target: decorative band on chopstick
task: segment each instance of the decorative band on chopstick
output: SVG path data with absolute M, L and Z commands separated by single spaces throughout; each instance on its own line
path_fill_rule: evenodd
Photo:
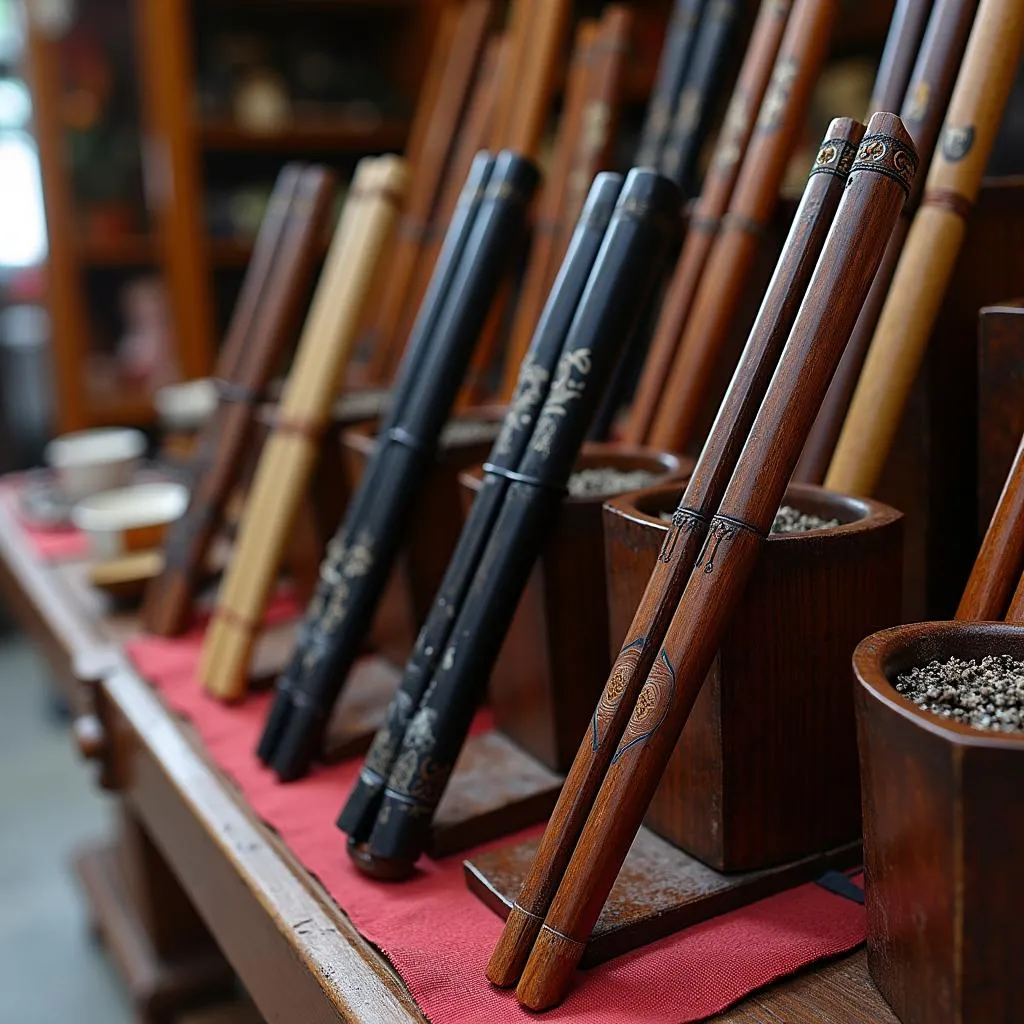
M 973 209 L 974 203 L 958 192 L 948 189 L 932 189 L 925 194 L 920 206 L 931 206 L 946 210 L 966 221 L 970 216 Z
M 768 538 L 768 531 L 763 531 L 752 525 L 744 521 L 723 514 L 719 514 L 714 517 L 712 524 L 712 529 L 715 523 L 722 523 L 732 528 L 750 533 L 762 539 Z
M 259 630 L 261 623 L 241 614 L 229 606 L 223 605 L 217 608 L 214 614 L 214 619 L 218 619 L 249 634 L 255 633 Z
M 274 431 L 286 435 L 295 435 L 303 437 L 314 443 L 318 442 L 325 428 L 324 421 L 295 419 L 280 415 L 276 415 L 273 420 Z
M 809 176 L 821 173 L 825 173 L 840 177 L 846 177 L 850 172 L 858 150 L 857 145 L 849 139 L 840 138 L 836 139 L 827 139 L 822 143 Z
M 729 540 L 738 533 L 747 533 L 761 540 L 766 538 L 767 534 L 748 523 L 719 513 L 713 518 L 702 549 L 695 564 L 694 573 L 698 570 L 709 575 L 715 571 L 715 561 L 722 543 Z
M 406 217 L 401 220 L 396 230 L 396 234 L 400 238 L 410 240 L 418 244 L 422 243 L 430 236 L 431 226 L 428 222 L 418 218 Z
M 717 233 L 722 224 L 722 218 L 715 216 L 706 216 L 694 213 L 689 220 L 688 231 L 699 231 L 709 233 Z
M 518 911 L 526 916 L 542 922 L 544 921 L 544 917 L 529 910 L 524 907 L 516 900 L 513 905 L 514 909 Z
M 891 136 L 882 134 L 866 135 L 860 145 L 850 174 L 852 179 L 857 172 L 863 170 L 884 175 L 900 184 L 905 194 L 909 194 L 910 188 L 918 167 L 918 158 L 912 150 L 899 140 Z
M 494 201 L 498 200 L 507 201 L 520 205 L 525 203 L 531 194 L 515 183 L 507 180 L 501 180 L 487 186 L 483 194 L 483 201 Z
M 585 940 L 576 939 L 561 932 L 549 925 L 545 924 L 541 930 L 557 937 L 561 942 L 570 944 L 581 949 L 585 948 L 586 944 Z
M 355 199 L 368 199 L 380 197 L 394 205 L 398 205 L 403 202 L 404 196 L 400 191 L 386 185 L 381 186 L 363 187 L 352 186 L 346 194 L 346 202 Z
M 721 222 L 723 229 L 735 228 L 744 233 L 760 238 L 766 232 L 766 225 L 749 216 L 731 211 L 725 214 Z
M 262 397 L 262 389 L 252 387 L 224 378 L 214 378 L 214 384 L 218 398 L 222 402 L 242 404 L 253 404 Z
M 413 434 L 401 426 L 397 426 L 390 429 L 385 436 L 387 441 L 395 443 L 412 451 L 423 453 L 428 451 L 428 448 L 422 439 Z
M 498 476 L 515 483 L 522 483 L 532 487 L 557 493 L 564 495 L 568 493 L 567 487 L 557 485 L 538 477 L 518 472 L 490 462 L 485 462 L 482 467 L 484 474 Z

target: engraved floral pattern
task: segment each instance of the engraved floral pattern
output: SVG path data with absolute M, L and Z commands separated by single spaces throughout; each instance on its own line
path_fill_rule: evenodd
M 643 743 L 659 728 L 667 714 L 675 693 L 675 671 L 666 652 L 662 648 L 639 695 L 615 755 L 612 760 L 613 764 L 629 750 Z
M 585 379 L 592 367 L 591 349 L 580 348 L 563 355 L 559 362 L 551 388 L 542 410 L 531 446 L 534 452 L 548 456 L 560 420 L 566 416 L 570 404 L 581 397 L 585 389 Z
M 519 431 L 528 426 L 533 417 L 533 412 L 542 400 L 549 377 L 548 369 L 535 362 L 529 354 L 522 364 L 515 392 L 502 424 L 501 430 L 495 444 L 495 452 L 502 456 L 511 453 L 515 436 Z

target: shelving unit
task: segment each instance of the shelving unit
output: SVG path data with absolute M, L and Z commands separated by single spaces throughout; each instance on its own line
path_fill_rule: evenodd
M 173 375 L 189 379 L 211 372 L 224 322 L 252 248 L 251 234 L 229 233 L 211 223 L 210 196 L 251 180 L 269 183 L 287 159 L 318 159 L 337 167 L 344 181 L 359 156 L 404 148 L 417 92 L 444 0 L 78 0 L 71 24 L 40 20 L 41 7 L 28 4 L 27 71 L 32 87 L 49 234 L 48 295 L 53 331 L 53 360 L 59 431 L 112 423 L 148 424 L 154 418 L 149 386 L 132 379 L 119 380 L 113 350 L 120 335 L 117 286 L 140 276 L 158 276 L 165 291 L 173 350 L 168 357 Z M 379 71 L 392 95 L 375 110 L 373 95 L 336 107 L 296 102 L 284 123 L 254 129 L 222 110 L 210 111 L 203 76 L 203 54 L 216 34 L 268 39 L 267 50 L 291 44 L 292 36 L 314 39 L 333 30 L 340 40 L 369 40 L 372 56 L 366 66 Z M 68 112 L 101 99 L 68 78 L 82 60 L 83 37 L 96 53 L 96 75 L 102 81 L 103 59 L 112 77 L 131 82 L 130 113 L 139 181 L 128 196 L 113 196 L 109 209 L 94 210 L 84 201 L 71 146 Z M 102 36 L 113 24 L 117 40 Z

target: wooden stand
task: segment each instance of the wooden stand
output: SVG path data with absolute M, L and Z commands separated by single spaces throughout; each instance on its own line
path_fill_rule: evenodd
M 859 796 L 849 657 L 864 629 L 900 618 L 901 514 L 877 503 L 839 496 L 815 487 L 792 485 L 786 501 L 802 511 L 841 521 L 839 527 L 771 538 L 660 785 L 647 818 L 588 946 L 586 962 L 592 964 L 817 876 L 829 868 L 855 865 L 859 856 Z M 679 487 L 664 485 L 610 500 L 605 507 L 610 632 L 615 650 L 624 636 L 669 526 L 661 514 L 675 511 Z M 470 888 L 498 913 L 506 913 L 531 862 L 535 840 L 476 857 L 465 865 Z
M 1017 878 L 1024 851 L 1024 825 L 1009 809 L 1018 806 L 1024 782 L 1024 740 L 1018 735 L 989 733 L 939 719 L 898 696 L 890 683 L 900 672 L 936 659 L 982 657 L 999 653 L 1024 658 L 1024 629 L 1003 624 L 934 622 L 887 630 L 868 638 L 858 648 L 854 658 L 863 797 L 869 968 L 876 985 L 904 1024 L 951 1024 L 963 1021 L 1011 1021 L 1020 1019 L 1020 1003 L 1006 977 L 1024 957 Z
M 608 496 L 566 497 L 524 592 L 491 677 L 489 693 L 497 728 L 553 772 L 566 773 L 611 667 L 608 619 L 609 589 L 606 582 L 605 535 L 601 509 Z M 691 465 L 687 459 L 641 447 L 588 443 L 577 462 L 576 469 L 610 468 L 620 472 L 647 471 L 659 482 L 685 479 Z M 479 467 L 461 476 L 467 502 L 483 480 Z M 683 484 L 672 487 L 677 496 Z
M 786 502 L 802 511 L 841 522 L 839 528 L 771 536 L 647 815 L 650 828 L 723 873 L 760 870 L 856 841 L 860 833 L 856 742 L 848 660 L 859 639 L 879 626 L 900 621 L 899 584 L 902 531 L 901 514 L 878 503 L 840 496 L 809 485 L 792 485 Z M 609 502 L 606 511 L 609 574 L 616 584 L 610 592 L 610 629 L 618 644 L 626 632 L 669 525 L 660 514 L 674 510 L 678 498 L 674 488 L 658 488 Z
M 640 830 L 589 940 L 580 966 L 588 968 L 696 924 L 815 878 L 830 869 L 845 869 L 860 862 L 860 842 L 770 869 L 729 875 L 716 872 L 644 827 Z M 481 854 L 463 864 L 469 890 L 503 919 L 507 917 L 530 867 L 539 839 L 534 839 Z
M 435 816 L 429 852 L 438 857 L 489 841 L 543 820 L 551 811 L 585 725 L 610 669 L 602 517 L 605 496 L 566 497 L 524 592 L 490 680 L 490 701 L 497 730 L 468 739 Z M 684 475 L 690 464 L 674 456 L 647 449 L 588 443 L 575 469 L 610 468 L 623 472 L 646 470 L 662 480 Z M 478 467 L 460 475 L 464 502 L 470 503 L 482 480 L 482 469 Z
M 397 560 L 371 631 L 369 647 L 398 667 L 405 665 L 419 630 L 430 608 L 461 530 L 462 516 L 457 480 L 461 470 L 485 459 L 498 432 L 504 410 L 497 407 L 466 410 L 452 422 L 461 425 L 473 422 L 493 427 L 493 434 L 480 438 L 442 442 L 434 470 L 423 487 L 414 515 L 410 516 L 408 537 Z M 343 431 L 341 440 L 349 489 L 354 493 L 366 465 L 376 448 L 377 420 L 363 422 Z

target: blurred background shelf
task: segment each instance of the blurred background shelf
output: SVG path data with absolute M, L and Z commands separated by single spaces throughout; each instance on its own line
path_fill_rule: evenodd
M 201 126 L 200 135 L 203 145 L 209 149 L 278 152 L 385 151 L 403 148 L 411 124 L 408 118 L 359 119 L 325 118 L 296 120 L 280 130 L 256 131 L 244 128 L 230 121 L 208 121 Z
M 280 165 L 291 159 L 316 159 L 330 164 L 345 182 L 362 154 L 403 150 L 434 34 L 445 0 L 79 0 L 56 17 L 48 5 L 28 5 L 25 52 L 49 234 L 46 277 L 57 432 L 110 423 L 150 424 L 153 420 L 152 391 L 168 381 L 209 375 L 269 191 Z M 98 361 L 105 367 L 100 388 L 89 368 Z

